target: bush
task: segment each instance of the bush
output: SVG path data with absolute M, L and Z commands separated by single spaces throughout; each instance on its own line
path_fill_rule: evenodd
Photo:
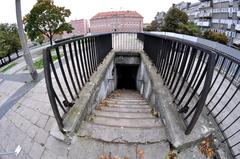
M 174 8 L 170 8 L 166 15 L 164 19 L 165 23 L 163 27 L 162 26 L 162 31 L 171 32 L 176 32 L 179 26 L 179 24 L 187 24 L 188 20 L 188 15 L 184 12 L 178 9 L 173 7 Z
M 226 35 L 225 34 L 211 31 L 208 31 L 204 32 L 204 33 L 203 37 L 210 40 L 218 42 L 222 44 L 226 44 L 225 45 L 228 43 L 228 39 Z
M 179 24 L 179 26 L 176 32 L 178 33 L 183 34 L 194 36 L 200 37 L 201 36 L 201 32 L 199 27 L 193 23 L 189 23 L 185 24 Z

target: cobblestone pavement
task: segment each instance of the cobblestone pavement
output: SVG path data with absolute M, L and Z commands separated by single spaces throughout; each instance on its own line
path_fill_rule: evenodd
M 18 157 L 12 156 L 8 156 L 0 157 L 2 159 L 8 158 L 41 159 L 67 158 L 68 149 L 68 145 L 57 140 L 50 135 L 49 132 L 50 129 L 55 122 L 47 95 L 45 84 L 45 80 L 43 79 L 31 90 L 14 105 L 0 120 L 0 152 L 13 151 L 18 145 L 22 145 L 22 150 Z

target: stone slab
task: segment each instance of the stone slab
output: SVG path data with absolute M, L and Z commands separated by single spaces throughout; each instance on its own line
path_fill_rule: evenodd
M 114 127 L 106 126 L 93 124 L 88 122 L 83 122 L 79 130 L 78 135 L 79 136 L 84 137 L 88 137 L 107 142 L 122 143 L 152 143 L 167 140 L 165 130 L 166 129 L 157 127 L 158 128 L 148 128 L 144 129 L 140 128 L 134 128 Z
M 119 127 L 124 127 L 141 128 L 147 128 L 158 127 L 162 127 L 163 125 L 160 119 L 132 119 L 114 118 L 98 117 L 94 117 L 94 123 L 104 125 Z

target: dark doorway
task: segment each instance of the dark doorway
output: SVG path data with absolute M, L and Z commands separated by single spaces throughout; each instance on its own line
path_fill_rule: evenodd
M 121 65 L 116 65 L 117 71 L 117 80 L 118 80 L 117 84 L 117 88 L 120 89 L 132 89 L 136 90 L 136 78 L 138 69 L 138 65 L 123 65 L 119 64 Z

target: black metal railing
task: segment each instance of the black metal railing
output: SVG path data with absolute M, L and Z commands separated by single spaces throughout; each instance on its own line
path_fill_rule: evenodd
M 45 78 L 49 97 L 53 112 L 60 130 L 64 133 L 63 119 L 66 112 L 74 105 L 75 101 L 79 96 L 79 93 L 87 82 L 88 82 L 91 76 L 98 66 L 103 60 L 112 48 L 112 34 L 103 34 L 99 35 L 77 38 L 70 40 L 64 41 L 52 46 L 48 47 L 44 52 L 44 64 Z
M 113 49 L 116 51 L 142 51 L 143 49 L 143 45 L 141 41 L 139 40 L 138 39 L 137 34 L 135 33 L 126 33 L 122 32 L 124 33 L 112 33 L 112 41 L 113 39 L 112 43 Z
M 47 48 L 44 53 L 44 58 L 45 78 L 49 97 L 56 120 L 61 131 L 64 132 L 63 120 L 65 114 L 74 104 L 81 90 L 94 72 L 112 48 L 118 51 L 140 51 L 143 49 L 150 58 L 156 67 L 159 74 L 172 94 L 178 111 L 183 120 L 186 125 L 185 133 L 188 134 L 192 131 L 204 107 L 205 106 L 218 126 L 224 138 L 222 142 L 227 143 L 231 151 L 234 158 L 240 157 L 240 114 L 240 94 L 239 90 L 240 84 L 240 62 L 238 58 L 234 57 L 228 52 L 215 49 L 198 42 L 194 42 L 184 39 L 178 37 L 145 33 L 111 33 L 78 38 L 66 41 L 64 41 Z
M 175 37 L 160 35 L 139 33 L 138 38 L 144 42 L 144 50 L 155 65 L 165 84 L 173 95 L 178 111 L 187 125 L 185 133 L 189 134 L 193 128 L 204 106 L 209 110 L 208 115 L 212 116 L 219 128 L 224 138 L 222 141 L 227 143 L 233 158 L 240 157 L 240 101 L 240 89 L 239 91 L 240 83 L 239 84 L 240 76 L 240 60 L 237 58 L 232 56 L 226 52 L 221 52 L 221 50 L 214 49 L 210 47 L 197 42 L 193 42 Z
M 177 108 L 179 113 L 182 114 L 184 120 L 187 126 L 185 133 L 190 134 L 200 115 L 204 106 L 207 95 L 210 89 L 210 86 L 214 69 L 215 54 L 210 51 L 196 45 L 189 43 L 190 42 L 179 41 L 176 39 L 167 39 L 163 37 L 145 34 L 144 37 L 144 50 L 148 55 L 157 68 L 158 72 L 162 77 L 165 85 L 169 88 L 174 97 L 174 101 L 178 107 Z M 202 92 L 200 96 L 197 101 L 194 101 L 196 95 L 199 90 Z M 190 92 L 191 87 L 191 94 Z

